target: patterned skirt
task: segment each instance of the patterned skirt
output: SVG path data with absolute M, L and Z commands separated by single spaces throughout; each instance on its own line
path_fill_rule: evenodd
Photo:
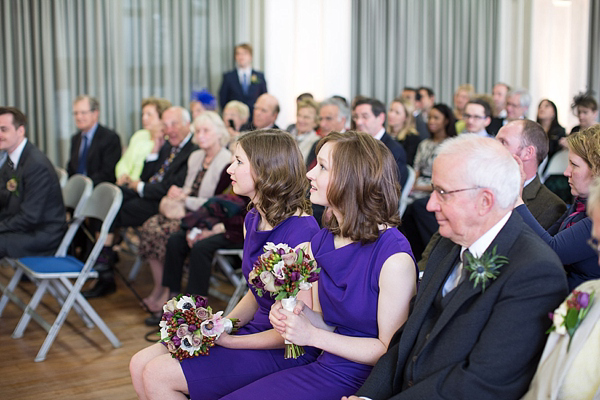
M 179 231 L 181 224 L 181 220 L 177 219 L 170 219 L 160 214 L 156 214 L 145 222 L 139 230 L 140 238 L 139 254 L 144 260 L 155 259 L 164 264 L 166 251 L 167 242 L 171 234 Z

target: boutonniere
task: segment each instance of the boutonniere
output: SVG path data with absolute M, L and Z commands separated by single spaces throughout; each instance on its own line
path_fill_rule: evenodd
M 6 184 L 6 188 L 9 192 L 14 193 L 17 197 L 19 196 L 18 185 L 18 179 L 14 174 L 13 177 L 9 180 L 8 180 Z
M 473 286 L 475 289 L 480 283 L 482 287 L 482 291 L 483 293 L 489 281 L 496 279 L 500 272 L 499 270 L 501 266 L 508 263 L 509 261 L 507 257 L 496 254 L 497 246 L 494 247 L 491 253 L 487 251 L 480 257 L 475 257 L 469 252 L 464 253 L 466 260 L 466 265 L 464 265 L 465 270 L 470 271 L 469 280 L 474 282 Z
M 251 77 L 251 83 L 253 84 L 257 84 L 259 83 L 259 79 L 257 75 L 256 74 L 252 74 Z
M 549 317 L 553 322 L 553 323 L 546 333 L 555 332 L 561 335 L 568 334 L 570 338 L 567 350 L 568 352 L 573 337 L 576 331 L 590 310 L 594 297 L 595 292 L 590 293 L 574 290 L 572 292 L 558 308 L 553 313 L 549 313 Z

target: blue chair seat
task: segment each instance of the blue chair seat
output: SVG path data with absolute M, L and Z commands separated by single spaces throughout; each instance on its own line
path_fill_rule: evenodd
M 34 256 L 30 257 L 24 257 L 17 260 L 34 275 L 40 275 L 59 274 L 64 276 L 66 274 L 72 274 L 76 276 L 82 271 L 84 264 L 83 262 L 72 256 L 59 257 L 53 256 Z M 92 270 L 90 278 L 96 275 L 96 271 Z

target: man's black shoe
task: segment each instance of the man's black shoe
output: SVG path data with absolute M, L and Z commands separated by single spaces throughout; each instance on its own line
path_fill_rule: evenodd
M 162 316 L 162 311 L 158 311 L 160 312 L 155 313 L 151 316 L 145 319 L 144 323 L 148 326 L 153 327 L 159 326 L 158 325 L 161 320 Z
M 108 279 L 102 279 L 102 277 L 97 280 L 97 281 L 93 288 L 89 290 L 82 292 L 82 295 L 86 298 L 95 298 L 104 296 L 116 292 L 116 286 L 114 278 Z

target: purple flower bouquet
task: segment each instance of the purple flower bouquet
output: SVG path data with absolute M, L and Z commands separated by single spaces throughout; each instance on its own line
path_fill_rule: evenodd
M 294 250 L 286 244 L 281 243 L 276 245 L 270 241 L 264 247 L 264 252 L 254 264 L 248 278 L 249 285 L 253 286 L 258 296 L 263 296 L 266 291 L 277 300 L 281 300 L 284 308 L 288 311 L 292 312 L 296 304 L 296 296 L 300 290 L 308 290 L 312 287 L 312 283 L 318 280 L 320 269 L 312 258 L 301 249 Z M 296 358 L 306 353 L 303 348 L 286 341 L 285 358 Z
M 172 356 L 180 361 L 196 356 L 209 354 L 209 348 L 214 346 L 215 342 L 223 332 L 230 333 L 237 331 L 237 319 L 230 319 L 222 317 L 222 311 L 213 314 L 211 307 L 207 306 L 206 297 L 180 294 L 165 303 L 163 307 L 163 315 L 159 324 L 160 330 L 160 343 L 166 346 Z

